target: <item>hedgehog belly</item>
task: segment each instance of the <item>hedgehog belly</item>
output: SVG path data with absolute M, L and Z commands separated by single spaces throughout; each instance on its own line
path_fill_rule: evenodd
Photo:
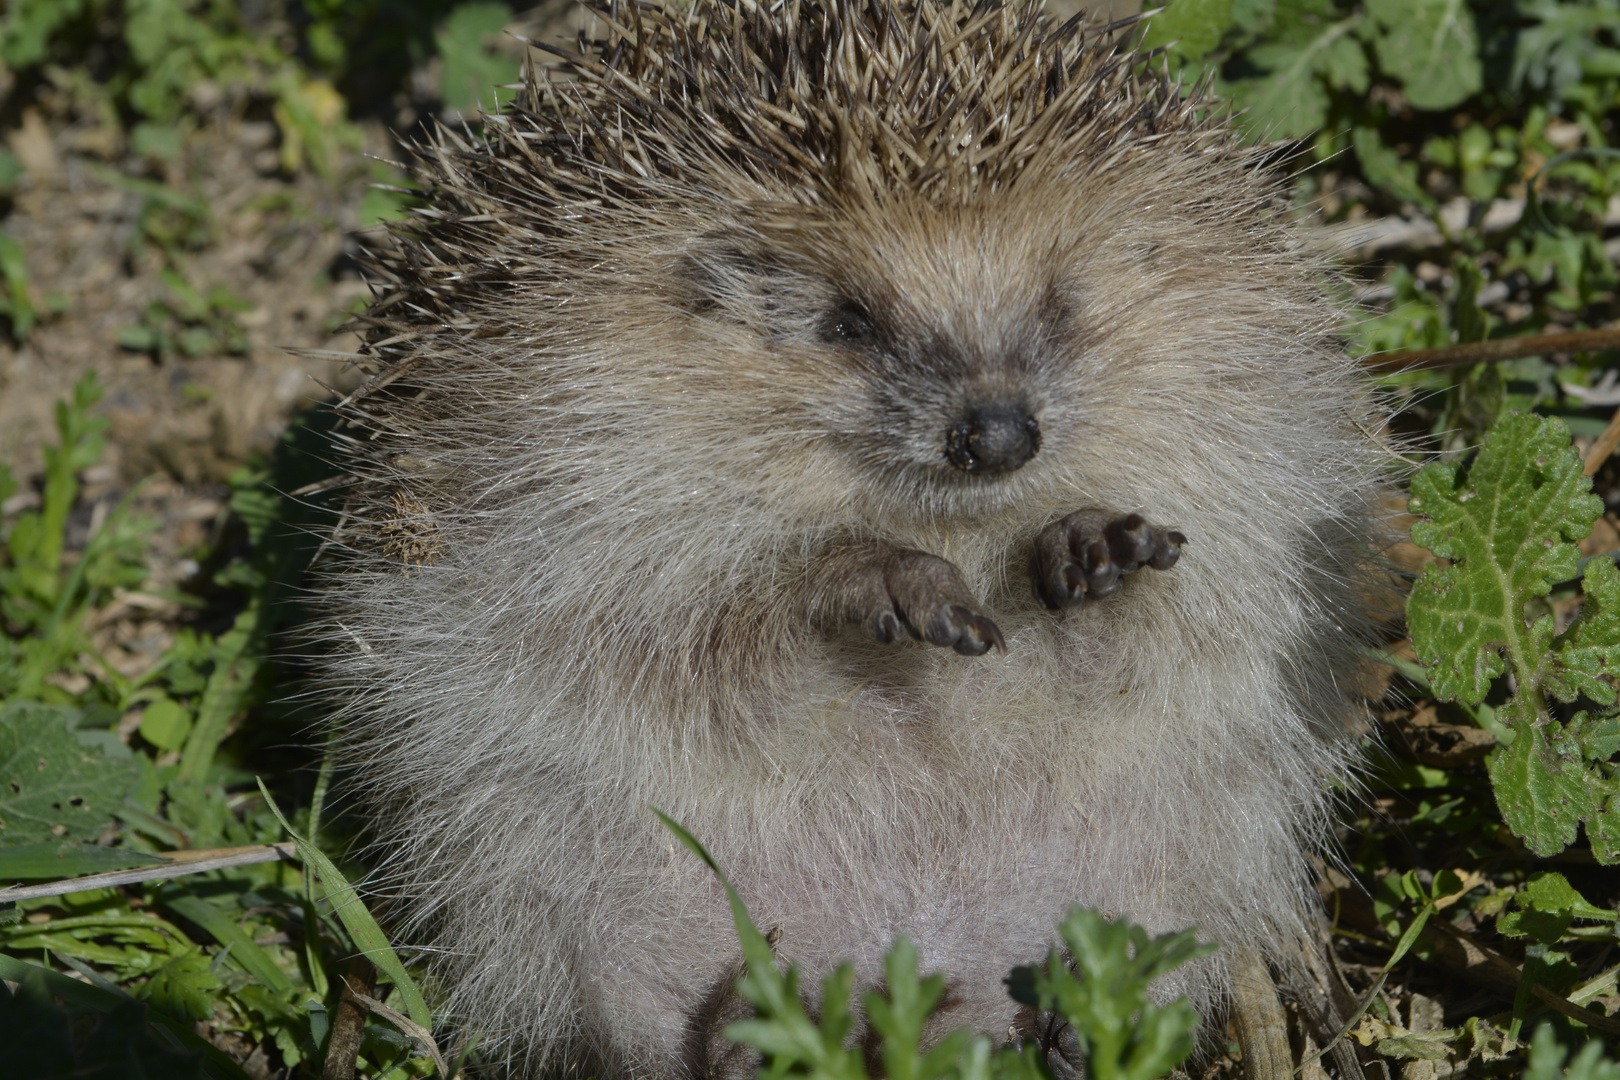
M 1303 776 L 1278 777 L 1278 761 L 1259 762 L 1242 737 L 1183 746 L 1184 762 L 1143 762 L 1158 741 L 1156 721 L 1133 700 L 1082 681 L 1061 655 L 1049 653 L 1012 674 L 984 677 L 965 663 L 921 698 L 873 692 L 871 671 L 841 685 L 840 709 L 756 720 L 798 741 L 799 756 L 777 744 L 755 757 L 705 762 L 710 785 L 695 798 L 690 772 L 647 761 L 646 785 L 617 806 L 599 802 L 582 818 L 578 796 L 561 798 L 553 812 L 580 822 L 579 831 L 536 826 L 613 854 L 573 887 L 556 912 L 577 980 L 564 1026 L 554 1011 L 521 1041 L 544 1046 L 567 1026 L 580 1032 L 574 1050 L 600 1075 L 670 1077 L 692 1068 L 694 1029 L 710 1000 L 739 975 L 740 952 L 723 894 L 705 868 L 651 821 L 645 803 L 668 809 L 714 852 L 762 930 L 777 932 L 779 958 L 800 965 L 809 994 L 837 963 L 854 962 L 859 992 L 882 982 L 882 954 L 903 934 L 918 946 L 924 972 L 940 971 L 951 981 L 949 1004 L 936 1019 L 936 1034 L 963 1025 L 1001 1039 L 1031 1020 L 1008 995 L 1004 981 L 1013 965 L 1041 962 L 1058 942 L 1055 928 L 1070 905 L 1082 904 L 1132 919 L 1156 934 L 1196 926 L 1224 947 L 1214 960 L 1177 973 L 1156 989 L 1164 998 L 1186 993 L 1203 1010 L 1222 998 L 1226 957 L 1299 926 L 1300 828 L 1289 803 L 1316 786 Z M 521 914 L 490 912 L 491 925 L 512 925 Z M 574 857 L 559 851 L 536 865 L 563 863 Z M 1130 743 L 1108 733 L 1125 730 L 1142 735 Z M 965 729 L 955 742 L 940 735 L 952 727 Z M 840 684 L 821 670 L 817 685 Z M 1032 668 L 1057 678 L 1034 681 Z

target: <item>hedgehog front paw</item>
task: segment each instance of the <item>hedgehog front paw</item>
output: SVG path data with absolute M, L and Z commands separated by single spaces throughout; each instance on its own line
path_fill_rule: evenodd
M 1145 565 L 1163 571 L 1174 566 L 1187 539 L 1178 531 L 1151 526 L 1140 514 L 1120 515 L 1100 509 L 1082 509 L 1046 527 L 1036 539 L 1031 571 L 1036 597 L 1051 610 L 1077 606 L 1085 600 L 1109 597 L 1122 588 L 1124 576 Z
M 970 656 L 982 655 L 992 647 L 1005 653 L 1005 640 L 995 623 L 979 611 L 957 568 L 947 560 L 919 551 L 900 551 L 868 569 L 858 586 L 856 602 L 849 609 L 850 620 L 858 622 L 877 640 L 886 644 L 899 641 L 902 634 Z

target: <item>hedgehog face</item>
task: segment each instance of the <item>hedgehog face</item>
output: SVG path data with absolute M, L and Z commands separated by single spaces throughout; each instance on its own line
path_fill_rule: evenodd
M 701 320 L 750 337 L 770 366 L 817 373 L 822 384 L 793 407 L 871 482 L 889 493 L 908 488 L 949 501 L 986 505 L 1025 491 L 1043 465 L 1049 424 L 1062 424 L 1067 411 L 1056 404 L 1073 398 L 1084 334 L 1064 227 L 1056 220 L 1033 223 L 1022 208 L 889 206 L 882 213 L 774 219 L 748 232 L 747 238 L 709 238 L 694 248 L 688 262 L 689 311 Z

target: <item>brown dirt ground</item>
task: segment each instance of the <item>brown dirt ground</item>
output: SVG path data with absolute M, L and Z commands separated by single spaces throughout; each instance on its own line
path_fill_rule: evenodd
M 175 163 L 144 175 L 200 197 L 208 207 L 206 241 L 193 250 L 163 253 L 140 235 L 143 196 L 118 178 L 140 168 L 118 154 L 121 132 L 87 125 L 69 104 L 46 98 L 22 111 L 22 123 L 4 137 L 26 170 L 2 226 L 24 249 L 34 305 L 53 309 L 20 344 L 0 338 L 0 459 L 19 480 L 18 492 L 0 508 L 5 524 L 38 504 L 42 446 L 55 442 L 54 407 L 86 372 L 95 372 L 106 392 L 97 411 L 110 420 L 102 463 L 84 474 L 84 525 L 137 484 L 137 509 L 159 520 L 147 586 L 94 617 L 95 638 L 105 658 L 125 675 L 136 675 L 162 655 L 182 614 L 178 605 L 160 596 L 196 571 L 192 559 L 222 520 L 227 477 L 272 446 L 292 414 L 355 383 L 358 373 L 333 360 L 299 358 L 288 349 L 352 351 L 356 338 L 338 329 L 353 304 L 370 294 L 352 261 L 358 207 L 368 188 L 371 162 L 354 152 L 325 178 L 279 171 L 275 125 L 224 111 L 191 134 Z M 120 347 L 118 336 L 168 293 L 159 272 L 170 265 L 205 293 L 222 286 L 248 306 L 236 316 L 247 343 L 240 355 L 152 356 Z M 363 128 L 367 152 L 393 158 L 401 156 L 379 123 Z

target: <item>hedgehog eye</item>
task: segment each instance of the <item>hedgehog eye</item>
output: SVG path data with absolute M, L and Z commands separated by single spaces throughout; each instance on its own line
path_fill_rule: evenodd
M 826 314 L 821 327 L 821 336 L 826 341 L 848 345 L 863 345 L 875 342 L 879 334 L 870 316 L 858 305 L 851 301 L 845 301 Z

